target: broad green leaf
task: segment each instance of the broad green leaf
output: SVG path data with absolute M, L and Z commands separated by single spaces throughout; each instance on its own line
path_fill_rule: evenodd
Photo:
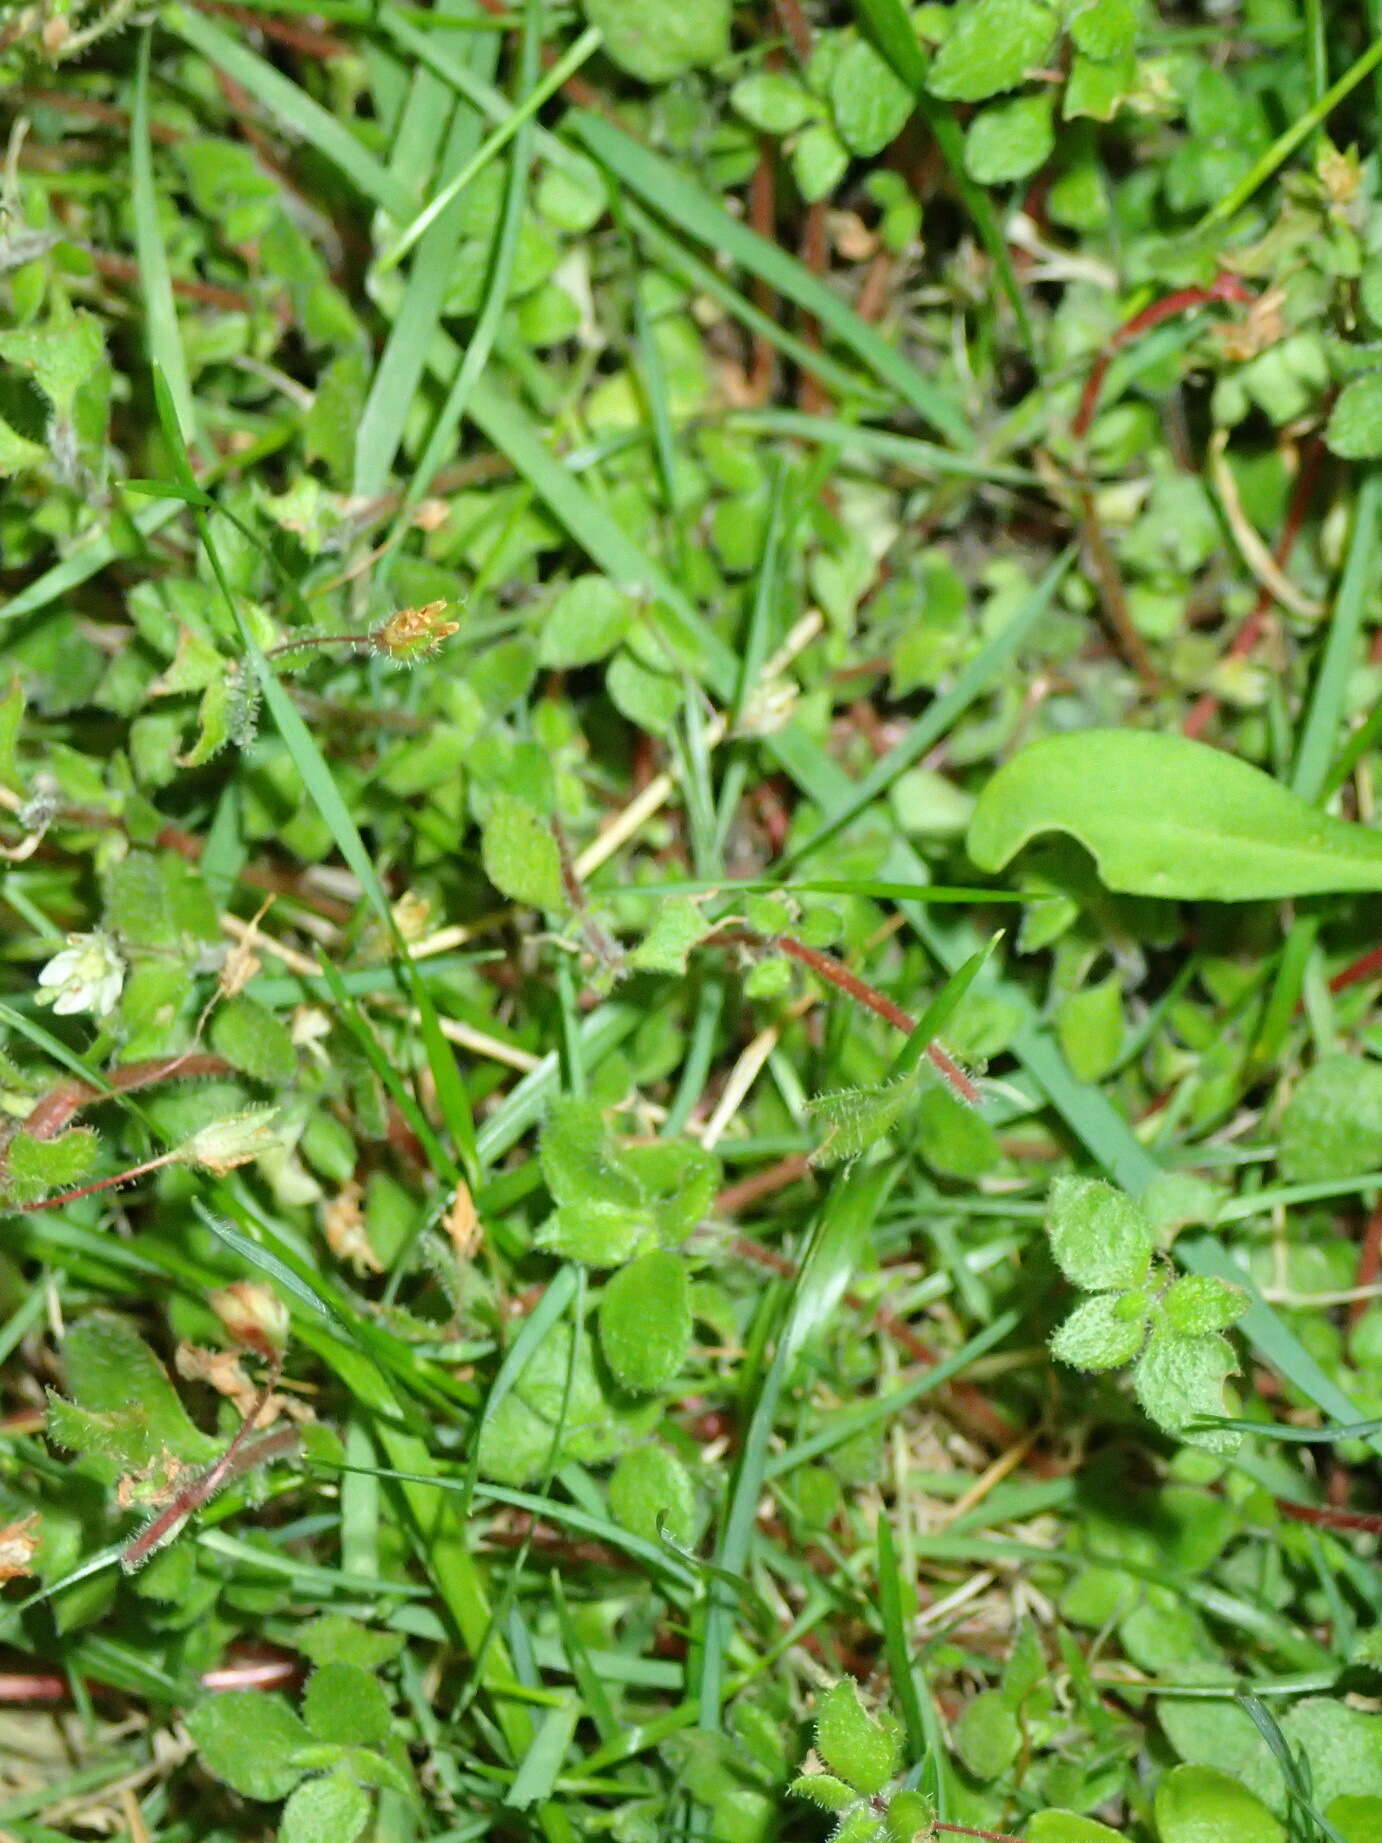
M 279 1843 L 355 1843 L 370 1820 L 371 1803 L 368 1793 L 351 1778 L 338 1772 L 306 1780 L 295 1788 L 285 1804 L 277 1834 Z
M 1219 1334 L 1183 1335 L 1158 1326 L 1133 1371 L 1134 1387 L 1143 1409 L 1156 1424 L 1190 1444 L 1223 1453 L 1235 1451 L 1241 1439 L 1237 1433 L 1221 1428 L 1189 1428 L 1192 1421 L 1225 1414 L 1224 1382 L 1239 1370 L 1232 1346 Z
M 1056 13 L 1040 0 L 964 0 L 955 9 L 954 24 L 931 66 L 926 85 L 933 95 L 956 101 L 978 101 L 1017 86 L 1031 69 L 1041 65 L 1054 42 L 1058 26 Z
M 651 1211 L 642 1204 L 633 1206 L 596 1199 L 560 1205 L 537 1231 L 536 1244 L 561 1259 L 574 1260 L 597 1269 L 619 1266 L 633 1256 L 655 1233 Z
M 1073 60 L 1062 98 L 1062 113 L 1065 120 L 1088 118 L 1099 121 L 1111 121 L 1137 82 L 1137 65 L 1132 57 L 1105 61 L 1078 54 Z
M 1068 27 L 1071 38 L 1079 50 L 1094 58 L 1110 59 L 1123 57 L 1135 49 L 1142 16 L 1142 0 L 1087 0 L 1070 11 Z
M 682 1462 L 664 1447 L 649 1445 L 636 1448 L 622 1457 L 609 1480 L 609 1505 L 617 1521 L 625 1528 L 653 1542 L 658 1542 L 660 1520 L 670 1536 L 684 1544 L 692 1542 L 695 1531 L 695 1494 L 691 1476 Z
M 1123 1834 L 1092 1818 L 1059 1808 L 1048 1808 L 1034 1814 L 1026 1829 L 1027 1843 L 1126 1843 Z
M 1382 454 L 1382 370 L 1373 370 L 1349 381 L 1341 391 L 1332 409 L 1325 431 L 1326 444 L 1338 457 L 1354 460 L 1374 458 Z
M 597 661 L 610 653 L 624 636 L 634 613 L 634 601 L 605 576 L 586 574 L 577 577 L 559 592 L 546 613 L 537 654 L 542 665 L 558 669 L 572 668 Z
M 629 956 L 629 964 L 632 969 L 679 976 L 686 974 L 688 953 L 713 930 L 715 924 L 707 919 L 701 906 L 686 898 L 673 898 L 660 904 L 651 929 Z
M 633 1178 L 649 1209 L 654 1213 L 664 1241 L 680 1240 L 709 1213 L 722 1177 L 722 1166 L 716 1155 L 690 1140 L 667 1139 L 649 1143 L 628 1145 L 618 1152 L 619 1168 Z
M 974 1107 L 959 1098 L 950 1088 L 933 1082 L 922 1089 L 916 1108 L 917 1144 L 922 1156 L 935 1172 L 947 1177 L 974 1180 L 1001 1163 L 1002 1150 L 995 1130 Z
M 1382 1159 L 1382 1062 L 1362 1057 L 1336 1055 L 1323 1058 L 1300 1079 L 1282 1114 L 1278 1135 L 1280 1169 L 1288 1180 L 1300 1182 L 1348 1178 L 1377 1169 Z
M 1054 1356 L 1071 1366 L 1089 1372 L 1107 1371 L 1131 1361 L 1143 1346 L 1151 1310 L 1151 1295 L 1141 1291 L 1099 1294 L 1081 1303 L 1061 1324 L 1050 1341 Z
M 1157 1786 L 1154 1805 L 1160 1843 L 1284 1843 L 1285 1833 L 1282 1825 L 1251 1791 L 1224 1772 L 1207 1765 L 1182 1764 L 1164 1774 Z
M 281 1695 L 254 1691 L 232 1691 L 208 1696 L 189 1713 L 186 1725 L 208 1771 L 243 1796 L 262 1801 L 282 1800 L 302 1778 L 302 1768 L 295 1764 L 296 1753 L 311 1741 L 310 1732 Z
M 640 1185 L 618 1164 L 599 1103 L 583 1097 L 562 1096 L 551 1105 L 538 1144 L 543 1177 L 554 1202 L 579 1206 L 596 1201 L 638 1209 L 644 1200 Z
M 373 1630 L 343 1615 L 327 1613 L 296 1629 L 295 1648 L 317 1665 L 335 1662 L 351 1663 L 371 1671 L 392 1660 L 403 1647 L 405 1640 L 403 1633 Z
M 0 477 L 6 477 L 35 468 L 46 460 L 46 449 L 15 431 L 8 422 L 0 418 Z
M 1324 1814 L 1345 1843 L 1373 1843 L 1373 1838 L 1382 1837 L 1382 1796 L 1357 1796 L 1343 1795 L 1329 1803 Z
M 0 357 L 28 374 L 61 418 L 70 419 L 79 389 L 94 375 L 103 358 L 104 346 L 100 320 L 93 314 L 80 310 L 65 320 L 54 319 L 46 325 L 14 328 L 0 333 Z
M 1330 817 L 1283 788 L 1261 771 L 1219 750 L 1178 736 L 1126 730 L 1091 729 L 1036 742 L 998 770 L 980 796 L 966 841 L 970 856 L 985 871 L 998 871 L 1033 837 L 1050 830 L 1071 834 L 1091 853 L 1108 888 L 1120 893 L 1180 899 L 1247 901 L 1324 892 L 1382 890 L 1382 834 Z
M 1292 1749 L 1309 1761 L 1313 1796 L 1319 1805 L 1326 1806 L 1342 1796 L 1382 1798 L 1382 1716 L 1352 1707 L 1329 1696 L 1310 1696 L 1296 1703 L 1282 1719 L 1281 1728 Z
M 735 84 L 730 94 L 731 103 L 737 113 L 761 132 L 779 135 L 789 133 L 801 126 L 819 111 L 819 103 L 799 82 L 781 72 L 761 71 L 745 77 Z
M 1046 1222 L 1053 1257 L 1071 1283 L 1088 1290 L 1120 1289 L 1139 1286 L 1147 1276 L 1153 1249 L 1152 1230 L 1141 1205 L 1103 1180 L 1061 1176 L 1051 1185 Z
M 830 82 L 830 98 L 837 132 L 847 148 L 856 156 L 870 157 L 882 152 L 904 127 L 914 107 L 914 97 L 869 42 L 857 38 L 847 45 L 833 65 Z
M 38 1139 L 21 1130 L 15 1133 L 8 1146 L 6 1178 L 10 1194 L 19 1202 L 32 1202 L 51 1191 L 64 1190 L 80 1184 L 94 1166 L 99 1148 L 97 1134 L 89 1128 L 73 1128 L 51 1139 Z
M 302 1715 L 307 1726 L 319 1740 L 350 1745 L 375 1745 L 387 1740 L 393 1726 L 389 1700 L 377 1677 L 357 1663 L 335 1660 L 320 1665 L 309 1679 L 303 1696 Z
M 822 1129 L 822 1136 L 812 1155 L 813 1162 L 825 1166 L 851 1162 L 881 1141 L 909 1109 L 914 1109 L 920 1085 L 916 1073 L 879 1087 L 851 1089 L 819 1096 L 808 1104 L 808 1111 Z
M 917 1837 L 925 1837 L 932 1824 L 935 1814 L 934 1809 L 923 1795 L 914 1791 L 904 1791 L 894 1795 L 890 1800 L 885 1821 L 886 1833 L 891 1843 L 916 1843 Z
M 110 1313 L 97 1312 L 81 1320 L 69 1330 L 62 1346 L 63 1369 L 68 1389 L 79 1407 L 99 1413 L 127 1412 L 134 1408 L 139 1412 L 153 1442 L 188 1463 L 202 1463 L 220 1454 L 221 1442 L 204 1434 L 193 1425 L 158 1359 L 128 1323 Z
M 868 1804 L 860 1803 L 847 1813 L 831 1834 L 831 1843 L 880 1843 L 887 1834 L 884 1824 Z
M 485 872 L 494 886 L 511 899 L 543 910 L 558 911 L 567 908 L 559 850 L 549 825 L 536 808 L 509 793 L 497 793 L 482 828 L 482 853 Z
M 583 0 L 587 19 L 603 33 L 605 51 L 623 70 L 649 84 L 663 84 L 693 67 L 715 63 L 729 51 L 730 0 L 640 0 Z
M 803 197 L 809 202 L 814 202 L 827 196 L 841 180 L 849 164 L 849 150 L 833 127 L 825 123 L 812 123 L 801 133 L 792 151 L 792 172 Z
M 804 1798 L 823 1810 L 835 1813 L 843 1812 L 857 1801 L 859 1794 L 843 1780 L 829 1773 L 815 1772 L 797 1777 L 787 1788 L 790 1794 Z
M 602 1352 L 617 1380 L 627 1388 L 643 1393 L 660 1390 L 678 1374 L 690 1346 L 692 1326 L 689 1279 L 685 1262 L 671 1251 L 653 1250 L 621 1269 L 606 1285 L 600 1301 L 598 1320 Z
M 1041 91 L 992 104 L 975 115 L 965 132 L 965 165 L 972 178 L 984 185 L 1010 183 L 1027 177 L 1043 165 L 1054 149 L 1053 100 L 1049 93 Z
M 1061 1006 L 1057 1018 L 1057 1034 L 1067 1061 L 1078 1080 L 1095 1083 L 1115 1068 L 1124 1041 L 1123 1002 L 1121 983 L 1115 973 L 1106 979 L 1072 994 Z
M 815 1728 L 815 1749 L 827 1766 L 859 1793 L 869 1796 L 879 1794 L 899 1770 L 901 1763 L 900 1737 L 896 1722 L 889 1717 L 875 1719 L 863 1708 L 854 1679 L 846 1677 L 829 1689 L 817 1704 Z
M 1022 1747 L 1022 1731 L 1016 1716 L 1004 1695 L 999 1690 L 984 1690 L 966 1705 L 955 1724 L 953 1735 L 955 1749 L 968 1771 L 981 1781 L 991 1781 L 1003 1775 L 1016 1759 Z
M 1162 1297 L 1161 1310 L 1167 1327 L 1179 1333 L 1195 1335 L 1225 1330 L 1240 1319 L 1249 1307 L 1248 1295 L 1229 1283 L 1206 1275 L 1189 1274 L 1177 1279 Z
M 297 1056 L 288 1029 L 272 1012 L 249 996 L 242 994 L 219 1007 L 213 1018 L 210 1035 L 212 1045 L 234 1068 L 261 1082 L 279 1084 L 291 1082 L 296 1072 Z

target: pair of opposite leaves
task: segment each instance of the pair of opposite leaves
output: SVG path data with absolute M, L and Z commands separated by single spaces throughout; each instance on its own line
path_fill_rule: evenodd
M 1248 901 L 1327 893 L 1382 890 L 1382 833 L 1329 816 L 1259 770 L 1213 747 L 1174 735 L 1096 728 L 1044 739 L 1023 750 L 995 773 L 978 800 L 967 834 L 968 855 L 981 870 L 998 871 L 1037 834 L 1054 831 L 1072 835 L 1093 856 L 1105 887 L 1117 893 L 1175 900 Z

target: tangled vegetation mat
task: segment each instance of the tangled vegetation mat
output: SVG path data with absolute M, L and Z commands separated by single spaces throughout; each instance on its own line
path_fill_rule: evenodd
M 1375 0 L 433 0 L 12 0 L 0 15 L 0 1386 L 0 1836 L 29 1841 L 654 1842 L 1382 1843 L 1382 832 L 1375 813 L 1382 751 L 1382 9 Z

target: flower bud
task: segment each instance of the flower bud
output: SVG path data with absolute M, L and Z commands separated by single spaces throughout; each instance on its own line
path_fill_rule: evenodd
M 261 1283 L 237 1282 L 209 1295 L 208 1302 L 233 1342 L 274 1362 L 281 1358 L 287 1343 L 290 1323 L 287 1309 L 273 1291 Z
M 443 599 L 414 608 L 399 609 L 370 634 L 370 642 L 375 651 L 404 663 L 411 663 L 432 653 L 443 641 L 458 630 L 458 623 L 439 618 L 447 605 Z
M 220 1177 L 232 1169 L 256 1159 L 280 1146 L 283 1136 L 278 1126 L 278 1110 L 272 1106 L 258 1106 L 204 1126 L 178 1149 L 178 1161 L 201 1167 Z

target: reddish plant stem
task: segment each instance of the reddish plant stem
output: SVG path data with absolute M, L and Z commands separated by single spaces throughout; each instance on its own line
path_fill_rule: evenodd
M 1355 1273 L 1355 1287 L 1360 1290 L 1374 1285 L 1382 1271 L 1382 1201 L 1371 1212 L 1364 1230 Z M 1347 1319 L 1350 1328 L 1356 1324 L 1366 1311 L 1370 1302 L 1362 1297 L 1353 1301 L 1348 1308 Z
M 880 248 L 872 258 L 856 302 L 856 311 L 861 319 L 872 323 L 880 318 L 886 305 L 894 268 L 894 259 L 891 252 Z
M 16 102 L 22 105 L 30 103 L 86 119 L 101 125 L 116 128 L 124 135 L 129 135 L 131 118 L 128 112 L 97 98 L 63 90 L 40 89 L 24 86 L 12 93 Z M 180 131 L 162 122 L 151 121 L 148 128 L 151 140 L 165 144 L 177 144 L 182 137 Z
M 280 1656 L 249 1657 L 230 1660 L 201 1674 L 199 1680 L 202 1688 L 214 1693 L 243 1689 L 269 1690 L 293 1683 L 306 1673 L 299 1658 L 285 1654 Z M 62 1674 L 35 1669 L 0 1672 L 0 1705 L 28 1702 L 66 1702 L 71 1696 L 71 1681 Z M 90 1686 L 98 1689 L 104 1686 L 94 1679 L 86 1679 Z
M 1249 304 L 1255 297 L 1237 276 L 1222 271 L 1208 287 L 1191 287 L 1175 291 L 1150 304 L 1116 330 L 1098 356 L 1087 378 L 1071 429 L 1072 435 L 1079 441 L 1086 436 L 1091 425 L 1104 379 L 1113 356 L 1157 326 L 1190 310 L 1213 302 L 1232 301 Z
M 1343 1511 L 1338 1509 L 1313 1507 L 1296 1504 L 1278 1498 L 1275 1505 L 1284 1515 L 1293 1520 L 1319 1527 L 1360 1531 L 1382 1535 L 1382 1514 Z
M 201 304 L 232 312 L 272 312 L 283 324 L 291 319 L 291 308 L 285 298 L 257 303 L 247 294 L 221 286 L 184 277 L 172 277 L 171 284 L 174 294 Z M 113 280 L 134 285 L 141 283 L 141 272 L 133 260 L 103 250 L 87 249 L 92 261 L 99 272 Z
M 305 635 L 281 642 L 266 651 L 263 657 L 270 659 L 307 648 L 342 645 L 370 648 L 373 644 L 373 636 L 369 633 L 347 633 L 324 635 Z
M 1092 491 L 1083 486 L 1079 492 L 1085 548 L 1092 573 L 1098 586 L 1101 606 L 1116 643 L 1146 689 L 1153 692 L 1159 688 L 1159 678 L 1146 645 L 1132 618 L 1123 581 L 1116 561 L 1105 537 Z
M 775 143 L 768 135 L 759 137 L 759 157 L 751 179 L 748 204 L 750 227 L 767 242 L 775 242 Z M 775 352 L 764 332 L 755 331 L 752 337 L 752 357 L 749 382 L 751 395 L 756 405 L 766 404 L 771 394 L 775 372 Z M 759 311 L 770 318 L 776 315 L 777 299 L 771 284 L 759 275 L 753 282 L 753 301 Z
M 916 1022 L 882 993 L 868 984 L 832 957 L 783 935 L 775 938 L 771 944 L 784 953 L 806 965 L 823 978 L 905 1034 L 910 1036 Z M 927 1046 L 926 1054 L 933 1066 L 955 1093 L 969 1105 L 977 1105 L 981 1097 L 976 1086 L 954 1060 L 935 1042 Z
M 21 1129 L 32 1138 L 50 1139 L 66 1128 L 73 1118 L 87 1106 L 140 1090 L 171 1078 L 194 1079 L 232 1074 L 231 1066 L 219 1055 L 200 1052 L 127 1064 L 112 1071 L 104 1088 L 74 1079 L 59 1083 L 37 1102 L 24 1121 Z
M 963 1835 L 985 1840 L 985 1843 L 1023 1843 L 1020 1839 L 1010 1833 L 997 1832 L 937 1821 L 932 1826 L 938 1831 Z
M 792 47 L 794 55 L 803 65 L 809 59 L 812 47 L 812 33 L 801 4 L 801 0 L 776 0 L 776 8 L 784 33 Z
M 30 1213 L 59 1207 L 105 1190 L 122 1186 L 142 1176 L 167 1166 L 176 1160 L 176 1152 L 169 1152 L 116 1174 L 40 1200 L 26 1203 L 11 1202 L 5 1207 L 18 1213 Z
M 242 1423 L 220 1458 L 176 1493 L 165 1509 L 152 1519 L 122 1550 L 119 1562 L 127 1573 L 137 1569 L 176 1532 L 195 1511 L 205 1506 L 225 1485 L 244 1472 L 275 1457 L 281 1456 L 297 1445 L 297 1429 L 284 1427 L 249 1444 L 249 1437 L 277 1382 L 277 1370 L 267 1375 Z
M 1332 977 L 1329 982 L 1329 990 L 1334 994 L 1354 984 L 1362 982 L 1375 976 L 1382 976 L 1382 946 L 1368 951 Z
M 809 1158 L 803 1153 L 790 1155 L 747 1178 L 722 1189 L 716 1196 L 716 1207 L 724 1213 L 734 1215 L 764 1198 L 807 1178 L 811 1169 Z
M 800 246 L 801 260 L 810 273 L 818 278 L 824 275 L 827 264 L 825 201 L 818 200 L 809 206 L 804 223 Z M 798 387 L 799 405 L 806 414 L 827 414 L 831 403 L 829 394 L 814 373 L 803 370 Z M 803 342 L 813 350 L 819 350 L 821 343 L 819 323 L 814 315 L 807 314 L 802 317 L 801 332 Z
M 351 48 L 340 40 L 320 30 L 281 19 L 260 11 L 223 3 L 219 0 L 198 0 L 199 10 L 214 16 L 226 19 L 246 30 L 257 31 L 267 38 L 275 40 L 311 59 L 328 60 L 350 55 Z
M 1325 450 L 1321 441 L 1315 437 L 1306 448 L 1294 483 L 1281 533 L 1273 552 L 1274 561 L 1282 568 L 1288 561 L 1303 524 L 1323 463 Z M 1263 633 L 1275 601 L 1271 591 L 1262 587 L 1253 606 L 1222 655 L 1225 660 L 1244 657 L 1256 646 Z M 1199 738 L 1218 712 L 1220 701 L 1213 692 L 1205 692 L 1196 701 L 1182 723 L 1182 733 L 1193 740 Z

